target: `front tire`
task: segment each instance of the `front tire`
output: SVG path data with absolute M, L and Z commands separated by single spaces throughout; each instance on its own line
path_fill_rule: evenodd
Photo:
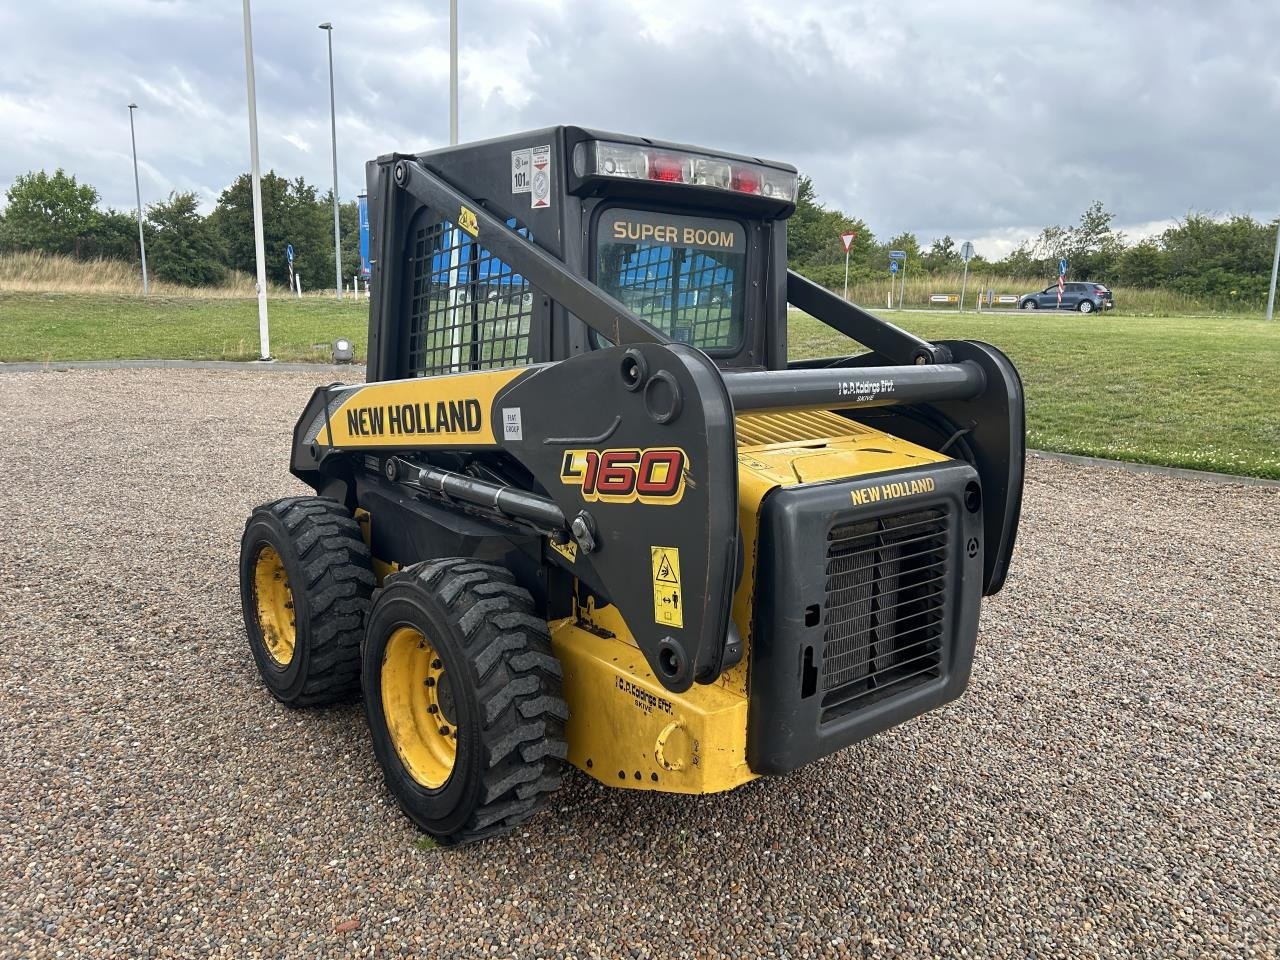
M 1021 309 L 1026 310 L 1034 310 L 1038 308 L 1038 305 L 1034 299 L 1028 299 L 1021 304 Z
M 445 846 L 468 842 L 506 832 L 533 815 L 560 784 L 560 772 L 567 750 L 563 730 L 569 711 L 561 696 L 561 668 L 552 653 L 546 623 L 535 616 L 532 598 L 503 567 L 457 558 L 419 563 L 387 578 L 370 615 L 362 659 L 364 699 L 375 752 L 391 792 L 412 821 Z
M 251 650 L 265 685 L 278 700 L 292 708 L 352 700 L 359 688 L 359 648 L 374 582 L 370 554 L 359 528 L 346 509 L 335 501 L 317 497 L 287 498 L 257 507 L 249 518 L 241 541 L 240 580 L 242 608 Z

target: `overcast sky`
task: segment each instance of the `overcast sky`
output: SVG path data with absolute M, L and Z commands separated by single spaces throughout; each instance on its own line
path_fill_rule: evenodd
M 1280 3 L 1275 0 L 906 0 L 848 3 L 795 0 L 648 0 L 461 0 L 461 131 L 464 141 L 565 121 L 784 160 L 812 176 L 822 199 L 863 217 L 880 238 L 909 229 L 924 242 L 943 234 L 977 241 L 979 252 L 997 256 L 1050 222 L 1069 223 L 1098 198 L 1136 235 L 1192 210 L 1274 217 L 1280 212 Z M 206 206 L 249 164 L 241 4 L 232 0 L 0 0 L 0 190 L 22 171 L 62 166 L 99 189 L 106 204 L 128 209 L 134 202 L 127 104 L 136 101 L 143 202 L 160 200 L 173 190 L 197 190 Z M 326 47 L 319 21 L 335 23 L 340 195 L 348 199 L 363 187 L 363 161 L 390 150 L 419 150 L 447 142 L 447 0 L 416 3 L 254 0 L 254 21 L 262 166 L 324 186 L 331 182 Z

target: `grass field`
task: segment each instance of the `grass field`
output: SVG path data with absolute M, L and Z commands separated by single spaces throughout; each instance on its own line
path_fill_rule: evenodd
M 1213 299 L 1192 297 L 1167 289 L 1112 287 L 1115 302 L 1126 316 L 1162 316 L 1195 314 L 1262 315 L 1263 304 L 1229 296 Z M 1042 290 L 1056 282 L 1056 277 L 1020 278 L 974 272 L 969 277 L 965 288 L 967 306 L 972 309 L 980 292 L 993 289 L 996 294 L 1022 295 Z M 930 296 L 936 294 L 960 295 L 962 291 L 962 279 L 959 273 L 952 275 L 907 277 L 903 303 L 907 308 L 930 309 Z M 850 299 L 871 309 L 885 309 L 890 290 L 888 274 L 882 280 L 850 283 Z M 899 289 L 895 286 L 893 290 L 893 304 L 898 304 Z
M 1280 479 L 1280 387 L 1274 372 L 1280 365 L 1280 324 L 1235 317 L 1134 317 L 1121 313 L 1098 317 L 1049 313 L 953 314 L 909 312 L 887 316 L 927 339 L 979 339 L 998 345 L 1014 359 L 1024 379 L 1028 398 L 1028 440 L 1034 448 Z M 256 359 L 258 352 L 256 300 L 0 292 L 0 361 L 145 358 Z M 300 299 L 281 297 L 271 300 L 272 353 L 281 360 L 327 360 L 333 339 L 348 336 L 362 360 L 366 341 L 367 301 L 316 295 Z M 836 355 L 850 351 L 847 342 L 818 322 L 796 312 L 790 321 L 792 357 Z
M 139 264 L 110 259 L 78 260 L 70 257 L 33 252 L 0 252 L 0 291 L 25 292 L 72 292 L 86 294 L 135 296 L 142 295 Z M 222 285 L 196 288 L 160 281 L 152 276 L 149 283 L 150 293 L 154 296 L 185 299 L 238 298 L 256 296 L 256 287 L 252 277 L 233 271 Z
M 1280 324 L 1239 318 L 1135 317 L 1114 314 L 1086 317 L 1076 313 L 930 314 L 886 314 L 894 322 L 927 339 L 976 339 L 996 345 L 1011 357 L 1021 373 L 1027 396 L 1028 445 L 1055 451 L 1280 479 L 1280 384 L 1275 373 L 1280 361 Z M 792 357 L 832 356 L 847 351 L 847 341 L 814 319 L 793 312 L 790 327 Z
M 213 299 L 7 292 L 0 291 L 0 361 L 35 361 L 142 358 L 173 358 L 251 360 L 259 357 L 257 302 L 255 298 Z M 363 358 L 367 333 L 368 300 L 349 297 L 338 303 L 330 293 L 295 298 L 284 295 L 269 300 L 271 352 L 279 360 L 329 360 L 332 342 L 340 336 L 350 338 L 358 357 Z

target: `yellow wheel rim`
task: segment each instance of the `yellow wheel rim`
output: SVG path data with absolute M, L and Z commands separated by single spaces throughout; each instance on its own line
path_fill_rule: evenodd
M 254 579 L 257 619 L 267 653 L 279 666 L 286 666 L 292 661 L 295 649 L 296 631 L 293 599 L 281 557 L 273 547 L 263 544 L 256 558 L 254 570 Z
M 421 632 L 411 627 L 399 627 L 391 636 L 385 649 L 381 671 L 381 691 L 383 712 L 391 738 L 400 759 L 416 781 L 427 789 L 438 789 L 448 781 L 454 768 L 457 752 L 456 713 L 452 689 L 437 651 Z

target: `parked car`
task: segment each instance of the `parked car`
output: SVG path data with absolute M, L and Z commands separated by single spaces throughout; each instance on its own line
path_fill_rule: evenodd
M 1106 286 L 1093 282 L 1069 282 L 1064 285 L 1060 304 L 1058 297 L 1058 285 L 1055 283 L 1039 292 L 1023 295 L 1017 304 L 1020 309 L 1065 309 L 1078 310 L 1083 313 L 1090 313 L 1096 310 L 1109 310 L 1114 308 L 1112 293 Z

